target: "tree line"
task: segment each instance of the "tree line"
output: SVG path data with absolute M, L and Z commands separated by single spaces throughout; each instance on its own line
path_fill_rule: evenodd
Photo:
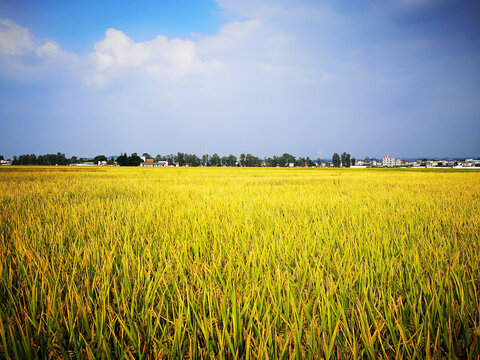
M 210 156 L 205 153 L 201 158 L 194 154 L 178 152 L 177 154 L 157 155 L 154 157 L 147 153 L 143 153 L 142 156 L 147 159 L 152 159 L 156 162 L 165 161 L 170 165 L 187 166 L 195 167 L 198 166 L 224 166 L 233 167 L 237 166 L 246 167 L 258 167 L 262 166 L 273 167 L 286 167 L 290 166 L 303 167 L 311 167 L 321 163 L 321 159 L 317 159 L 316 162 L 308 157 L 297 157 L 287 153 L 277 156 L 261 158 L 251 154 L 242 154 L 238 157 L 232 154 L 224 156 L 221 156 L 216 153 Z M 48 154 L 43 155 L 27 154 L 13 157 L 12 165 L 68 165 L 82 163 L 92 161 L 91 159 L 73 156 L 69 159 L 62 153 Z M 136 153 L 129 155 L 122 153 L 115 160 L 114 157 L 107 158 L 105 155 L 98 155 L 93 158 L 94 163 L 104 162 L 108 165 L 131 166 L 139 166 L 143 161 L 141 157 Z M 327 167 L 331 164 L 335 167 L 349 167 L 355 164 L 355 158 L 351 158 L 350 154 L 345 152 L 340 155 L 334 152 L 331 162 L 325 161 Z M 4 157 L 0 155 L 0 161 Z
M 55 154 L 48 154 L 40 155 L 36 156 L 35 154 L 26 154 L 18 156 L 13 156 L 12 165 L 68 165 L 81 163 L 85 162 L 92 161 L 91 159 L 73 156 L 71 158 L 67 158 L 64 153 L 59 153 Z M 105 161 L 109 164 L 114 165 L 114 160 L 112 156 L 109 160 L 103 155 L 98 155 L 93 160 L 96 164 L 100 161 Z M 0 160 L 4 160 L 4 157 L 0 155 Z
M 285 153 L 283 155 L 270 157 L 262 159 L 254 155 L 248 153 L 246 154 L 242 153 L 238 158 L 232 154 L 225 156 L 221 156 L 216 153 L 209 155 L 205 154 L 200 158 L 194 154 L 178 152 L 176 155 L 172 154 L 166 155 L 157 155 L 154 157 L 147 153 L 141 155 L 147 159 L 154 159 L 154 161 L 167 161 L 169 165 L 175 164 L 179 166 L 192 166 L 192 167 L 204 165 L 213 166 L 222 166 L 233 167 L 237 166 L 246 167 L 258 167 L 262 166 L 271 167 L 286 167 L 290 166 L 303 167 L 313 167 L 322 162 L 318 158 L 316 162 L 308 157 L 301 157 L 297 158 L 291 154 Z M 349 167 L 355 164 L 356 159 L 350 157 L 352 156 L 344 151 L 341 156 L 334 152 L 331 163 L 334 167 Z M 131 160 L 129 166 L 138 166 L 137 163 L 140 164 L 141 160 L 135 152 L 130 156 L 138 159 L 135 161 Z M 123 166 L 123 159 L 120 163 L 117 157 L 117 163 Z M 123 154 L 125 159 L 131 158 L 125 154 Z M 330 161 L 325 161 L 326 165 L 330 165 Z

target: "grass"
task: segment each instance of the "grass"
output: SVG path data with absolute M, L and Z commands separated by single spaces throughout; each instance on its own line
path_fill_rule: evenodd
M 0 170 L 0 356 L 10 358 L 100 358 L 107 359 L 208 358 L 241 359 L 272 358 L 457 358 L 476 359 L 480 356 L 480 172 L 367 169 L 339 169 L 168 168 L 164 169 L 118 168 L 77 169 L 56 167 L 12 167 Z

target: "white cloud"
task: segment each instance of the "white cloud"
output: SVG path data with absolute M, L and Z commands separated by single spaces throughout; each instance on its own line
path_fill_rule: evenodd
M 10 19 L 0 19 L 0 54 L 10 56 L 21 55 L 28 51 L 34 50 L 34 39 L 27 28 L 22 27 L 18 25 Z
M 79 60 L 78 54 L 70 53 L 62 50 L 59 44 L 53 41 L 47 41 L 45 44 L 41 45 L 36 48 L 35 52 L 38 57 L 54 63 L 61 63 L 65 64 L 69 66 L 76 65 Z
M 5 75 L 10 78 L 23 82 L 30 82 L 38 80 L 42 81 L 50 81 L 56 78 L 64 80 L 79 76 L 73 70 L 78 71 L 80 59 L 78 55 L 62 50 L 57 42 L 49 40 L 43 42 L 30 33 L 29 29 L 21 26 L 9 19 L 0 19 L 0 73 Z
M 265 30 L 261 21 L 257 20 L 249 20 L 245 21 L 239 21 L 230 23 L 223 26 L 218 33 L 212 36 L 205 36 L 200 38 L 200 46 L 205 53 L 224 53 L 236 49 L 244 47 L 246 44 L 250 44 L 252 40 L 260 40 L 259 36 L 262 36 Z
M 7 18 L 0 22 L 0 52 L 3 56 L 0 60 L 1 72 L 13 78 L 32 80 L 48 74 L 50 82 L 52 74 L 70 72 L 70 76 L 58 78 L 62 80 L 81 79 L 83 84 L 104 86 L 112 82 L 120 86 L 118 81 L 125 81 L 129 84 L 135 83 L 141 86 L 142 82 L 150 82 L 154 79 L 171 83 L 201 77 L 199 85 L 202 89 L 208 89 L 229 81 L 231 86 L 237 86 L 239 81 L 244 82 L 249 77 L 256 78 L 256 74 L 265 73 L 265 68 L 257 64 L 269 64 L 270 68 L 287 69 L 282 63 L 286 48 L 292 45 L 294 38 L 265 22 L 260 20 L 235 21 L 222 26 L 216 35 L 208 36 L 197 34 L 191 39 L 169 39 L 165 36 L 159 35 L 150 41 L 136 42 L 120 30 L 111 28 L 106 30 L 104 39 L 94 44 L 94 51 L 84 56 L 64 51 L 56 41 L 36 39 L 27 28 L 22 27 Z
M 215 35 L 209 36 L 200 36 L 198 42 L 199 53 L 206 56 L 218 58 L 224 61 L 249 63 L 256 62 L 260 60 L 265 61 L 268 59 L 278 62 L 283 56 L 288 49 L 294 43 L 295 38 L 267 22 L 256 19 L 237 21 L 226 24 Z
M 196 45 L 192 40 L 170 39 L 161 35 L 150 41 L 142 42 L 135 42 L 121 31 L 114 29 L 107 29 L 105 38 L 94 46 L 95 51 L 90 56 L 94 61 L 94 81 L 102 83 L 110 78 L 128 75 L 130 71 L 160 78 L 174 80 L 188 74 L 200 73 L 206 70 L 211 66 L 215 66 L 216 62 L 202 61 L 197 52 Z
M 94 51 L 84 57 L 62 50 L 59 44 L 52 40 L 40 41 L 33 36 L 28 29 L 20 26 L 9 19 L 1 19 L 0 24 L 0 64 L 3 68 L 2 72 L 11 77 L 24 80 L 52 70 L 52 63 L 56 66 L 55 71 L 72 69 L 76 73 L 71 75 L 76 78 L 82 78 L 86 84 L 104 84 L 114 79 L 144 76 L 174 81 L 185 76 L 199 74 L 219 67 L 220 62 L 213 59 L 203 61 L 198 54 L 197 44 L 189 39 L 169 39 L 164 36 L 160 35 L 150 41 L 136 42 L 121 31 L 111 28 L 106 31 L 105 38 L 94 45 Z M 63 65 L 63 69 L 58 69 L 59 65 Z

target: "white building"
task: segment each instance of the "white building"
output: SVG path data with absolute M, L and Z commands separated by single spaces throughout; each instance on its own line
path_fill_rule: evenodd
M 142 167 L 164 167 L 168 166 L 168 161 L 161 161 L 155 162 L 154 159 L 147 159 L 139 165 Z
M 355 163 L 355 166 L 375 167 L 375 166 L 379 165 L 378 164 L 375 160 L 371 159 L 358 160 L 358 158 Z
M 395 158 L 394 158 L 390 156 L 384 156 L 383 158 L 382 165 L 386 167 L 391 167 L 395 166 Z
M 396 159 L 390 156 L 385 156 L 383 157 L 382 166 L 387 167 L 402 166 L 401 161 L 400 159 Z

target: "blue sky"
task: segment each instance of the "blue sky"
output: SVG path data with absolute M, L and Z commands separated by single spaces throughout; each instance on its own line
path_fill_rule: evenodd
M 68 1 L 5 1 L 0 1 L 0 153 L 7 157 L 27 153 L 63 152 L 69 155 L 118 154 L 122 152 L 174 153 L 178 151 L 202 154 L 207 147 L 209 153 L 230 154 L 250 153 L 265 156 L 287 152 L 300 156 L 315 156 L 320 149 L 325 158 L 333 153 L 346 151 L 357 157 L 390 155 L 400 157 L 427 156 L 480 156 L 480 5 L 475 1 L 423 0 L 361 1 L 231 1 Z
M 17 0 L 0 2 L 0 13 L 3 18 L 9 18 L 20 24 L 24 24 L 35 36 L 46 39 L 52 39 L 59 43 L 62 49 L 83 54 L 91 51 L 94 43 L 103 39 L 106 28 L 112 27 L 120 29 L 136 41 L 144 41 L 152 39 L 159 34 L 163 34 L 169 37 L 178 37 L 185 38 L 193 32 L 211 34 L 217 31 L 222 21 L 219 15 L 219 9 L 215 1 L 196 1 L 190 0 L 160 1 L 156 0 L 138 2 L 134 1 L 117 0 L 97 1 L 93 0 L 73 1 L 30 1 Z

